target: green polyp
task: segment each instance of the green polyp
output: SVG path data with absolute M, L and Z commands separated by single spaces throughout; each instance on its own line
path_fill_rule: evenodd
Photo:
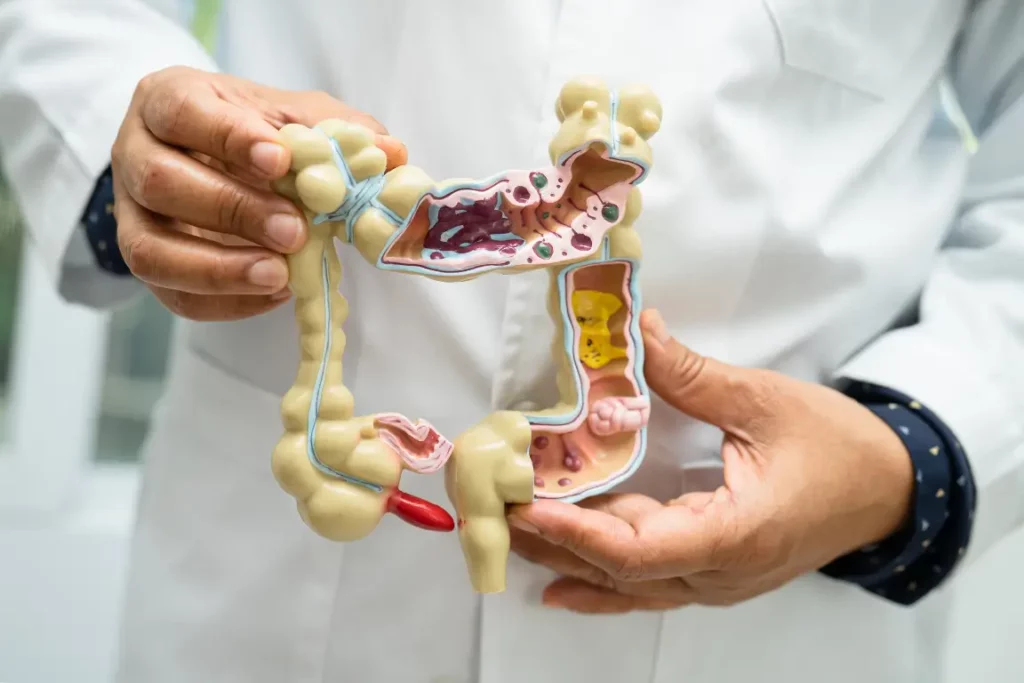
M 542 243 L 537 246 L 537 250 L 538 255 L 545 259 L 550 258 L 553 252 L 552 247 L 546 243 Z
M 542 217 L 543 219 L 547 219 L 550 217 L 550 213 L 548 212 L 543 212 Z
M 619 215 L 619 210 L 617 206 L 612 204 L 605 204 L 602 210 L 602 217 L 606 220 L 610 222 L 614 222 L 618 219 Z
M 548 182 L 547 178 L 543 174 L 537 173 L 533 174 L 531 179 L 533 184 L 536 188 L 540 189 L 546 186 Z

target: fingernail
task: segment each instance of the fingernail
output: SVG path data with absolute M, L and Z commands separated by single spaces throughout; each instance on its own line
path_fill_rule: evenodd
M 536 535 L 540 535 L 539 529 L 525 521 L 516 517 L 510 517 L 508 520 L 509 525 L 514 527 L 524 532 Z
M 543 596 L 541 602 L 543 607 L 554 608 L 565 608 L 566 606 L 563 601 L 556 597 Z
M 291 298 L 292 294 L 291 289 L 286 287 L 271 296 L 272 300 L 277 301 L 282 301 Z
M 669 341 L 670 337 L 663 319 L 658 311 L 654 310 L 650 310 L 647 314 L 647 328 L 650 333 L 658 342 L 663 344 Z
M 256 286 L 280 288 L 286 286 L 288 276 L 287 269 L 282 262 L 272 259 L 264 259 L 253 264 L 248 271 L 248 281 Z
M 303 228 L 303 220 L 293 214 L 274 214 L 267 219 L 265 225 L 265 232 L 270 239 L 284 249 L 290 250 L 296 246 Z
M 278 177 L 286 171 L 284 167 L 286 160 L 286 150 L 279 144 L 268 142 L 259 142 L 252 146 L 250 153 L 252 164 L 257 170 L 270 177 Z

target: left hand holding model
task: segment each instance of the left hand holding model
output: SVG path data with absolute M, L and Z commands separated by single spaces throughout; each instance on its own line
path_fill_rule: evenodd
M 724 485 L 713 492 L 690 493 L 665 503 L 638 494 L 611 494 L 573 505 L 543 500 L 512 509 L 509 520 L 513 528 L 513 550 L 526 559 L 549 567 L 562 576 L 545 589 L 543 599 L 547 605 L 585 613 L 618 613 L 636 610 L 665 610 L 690 604 L 729 605 L 769 592 L 854 550 L 878 542 L 900 530 L 909 517 L 914 486 L 914 472 L 908 452 L 892 429 L 860 404 L 834 390 L 767 371 L 733 367 L 699 355 L 670 338 L 658 313 L 647 311 L 641 319 L 646 351 L 645 373 L 652 390 L 682 413 L 723 430 Z

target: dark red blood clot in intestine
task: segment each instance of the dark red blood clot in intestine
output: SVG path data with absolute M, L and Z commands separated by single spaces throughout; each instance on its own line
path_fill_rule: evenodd
M 511 232 L 511 223 L 503 211 L 498 208 L 498 194 L 489 198 L 455 206 L 443 206 L 439 208 L 437 218 L 424 237 L 423 248 L 428 249 L 453 252 L 461 254 L 479 250 L 498 251 L 505 255 L 509 255 L 508 249 L 514 250 L 525 241 L 518 237 L 507 237 Z M 497 235 L 507 236 L 505 239 L 493 239 Z

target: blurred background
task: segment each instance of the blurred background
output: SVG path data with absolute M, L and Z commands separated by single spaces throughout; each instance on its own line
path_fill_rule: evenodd
M 6 183 L 0 177 L 0 683 L 64 682 L 103 683 L 110 680 L 115 662 L 117 626 L 138 482 L 139 451 L 147 432 L 150 414 L 160 393 L 167 362 L 172 317 L 150 297 L 142 296 L 122 310 L 103 315 L 61 303 L 30 249 Z M 59 404 L 59 430 L 51 423 L 50 410 Z
M 171 319 L 169 314 L 151 298 L 141 298 L 128 308 L 115 312 L 110 319 L 96 442 L 91 448 L 96 461 L 131 462 L 137 458 L 140 445 L 145 435 L 150 411 L 158 395 L 166 366 Z M 3 179 L 0 175 L 0 444 L 6 433 L 6 404 L 11 375 L 11 358 L 16 318 L 23 246 L 23 238 L 18 211 Z

